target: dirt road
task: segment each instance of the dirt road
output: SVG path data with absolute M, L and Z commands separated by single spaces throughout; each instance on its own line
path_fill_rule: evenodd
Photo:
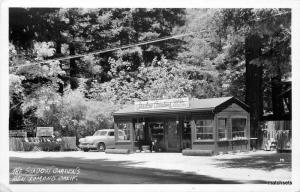
M 95 152 L 56 152 L 11 152 L 10 159 L 10 182 L 13 184 L 22 183 L 73 184 L 77 183 L 82 184 L 211 184 L 260 183 L 264 183 L 275 180 L 290 180 L 291 176 L 290 165 L 290 154 L 263 153 L 238 155 L 227 155 L 211 157 L 189 157 L 176 153 L 159 153 L 120 155 Z M 284 158 L 284 163 L 278 160 Z

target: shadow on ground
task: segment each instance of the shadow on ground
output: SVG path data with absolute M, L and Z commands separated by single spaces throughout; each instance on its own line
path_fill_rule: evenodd
M 106 159 L 89 159 L 69 157 L 59 158 L 53 158 L 49 157 L 45 158 L 26 158 L 10 157 L 10 173 L 16 167 L 21 167 L 25 170 L 27 167 L 44 168 L 54 167 L 68 169 L 78 167 L 80 168 L 80 173 L 76 182 L 72 181 L 72 184 L 76 183 L 91 184 L 239 184 L 240 182 L 229 180 L 225 180 L 215 177 L 211 177 L 204 175 L 199 175 L 192 173 L 183 172 L 178 170 L 174 166 L 174 170 L 165 170 L 149 168 L 133 167 L 132 165 L 140 164 L 144 162 L 118 161 L 109 161 Z M 39 182 L 37 183 L 58 184 L 68 184 L 68 182 L 61 182 L 55 181 L 53 182 Z M 250 183 L 266 183 L 263 181 L 254 181 Z M 11 184 L 25 183 L 27 182 L 11 182 Z M 9 178 L 14 177 L 11 173 Z M 39 174 L 40 177 L 42 174 Z
M 215 165 L 219 167 L 234 168 L 247 168 L 264 170 L 268 171 L 272 171 L 278 169 L 286 169 L 290 171 L 291 171 L 291 153 L 271 153 L 269 154 L 257 154 L 245 157 L 238 158 L 222 159 L 217 159 L 217 163 Z

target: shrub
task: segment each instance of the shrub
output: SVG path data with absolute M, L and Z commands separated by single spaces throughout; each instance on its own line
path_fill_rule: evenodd
M 34 143 L 30 142 L 25 142 L 23 143 L 24 151 L 32 151 L 35 145 Z
M 62 142 L 57 142 L 59 141 L 47 139 L 46 141 L 44 140 L 43 142 L 39 142 L 37 146 L 43 151 L 60 151 L 60 150 L 62 147 Z

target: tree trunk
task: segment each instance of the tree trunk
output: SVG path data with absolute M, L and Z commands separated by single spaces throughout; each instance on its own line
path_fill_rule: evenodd
M 56 43 L 56 57 L 60 57 L 62 56 L 61 49 L 61 43 L 62 42 L 58 41 Z M 59 84 L 59 88 L 58 92 L 62 94 L 63 94 L 64 88 L 64 81 L 62 78 L 61 74 L 60 76 L 59 74 L 58 77 L 63 80 L 63 81 L 61 84 L 61 82 L 57 83 Z M 61 61 L 59 65 L 61 69 L 63 68 L 62 63 Z
M 250 108 L 250 136 L 258 138 L 258 149 L 261 144 L 262 140 L 262 133 L 259 122 L 263 114 L 263 100 L 262 77 L 263 71 L 261 65 L 257 64 L 249 63 L 252 61 L 259 58 L 261 54 L 261 41 L 260 37 L 256 35 L 253 35 L 246 38 L 245 45 L 246 72 L 246 94 L 245 98 L 246 104 L 248 104 Z
M 76 89 L 77 87 L 78 89 L 78 84 L 76 76 L 77 76 L 78 72 L 78 67 L 76 63 L 76 58 L 72 58 L 74 59 L 70 59 L 70 85 L 72 90 Z M 70 55 L 75 55 L 75 47 L 73 43 L 70 43 L 69 47 L 70 53 Z
M 274 117 L 278 117 L 277 118 L 283 115 L 284 113 L 284 111 L 283 98 L 279 96 L 282 92 L 282 87 L 281 76 L 279 75 L 277 76 L 272 78 L 272 105 L 273 113 Z

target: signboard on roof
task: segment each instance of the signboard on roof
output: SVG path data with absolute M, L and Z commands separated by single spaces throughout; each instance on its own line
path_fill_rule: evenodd
M 162 109 L 166 109 L 185 108 L 189 108 L 189 98 L 178 98 L 174 99 L 169 99 L 157 100 L 143 101 L 135 102 L 135 109 L 136 111 L 145 110 L 151 110 Z
M 47 136 L 52 136 L 53 134 L 53 127 L 37 127 L 36 136 L 36 137 Z

